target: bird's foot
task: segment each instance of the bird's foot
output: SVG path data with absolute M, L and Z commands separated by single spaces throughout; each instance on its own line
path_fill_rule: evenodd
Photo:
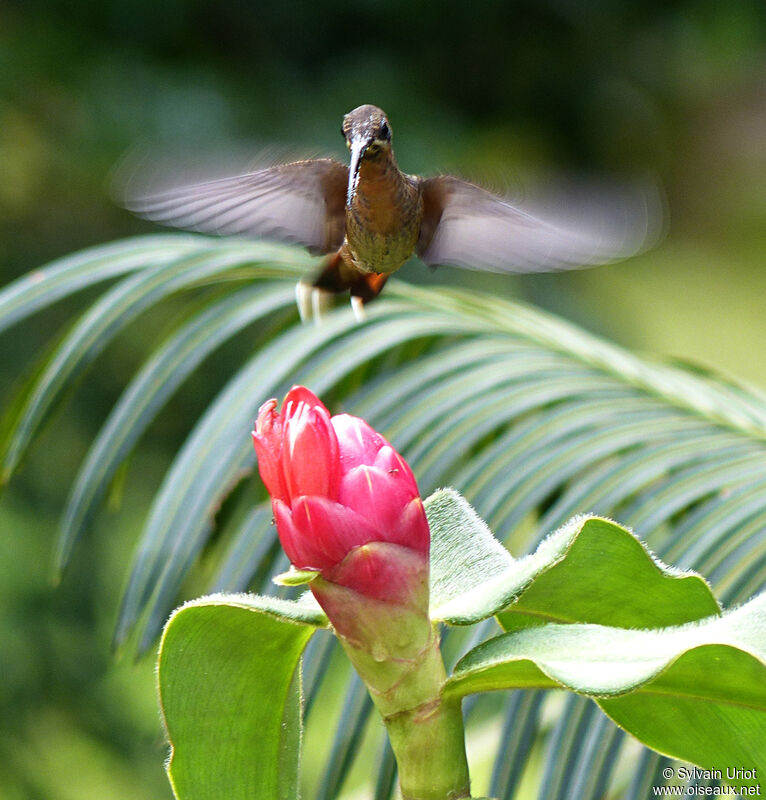
M 323 315 L 332 307 L 333 303 L 334 293 L 314 286 L 301 280 L 296 285 L 296 302 L 301 320 L 304 324 L 313 319 L 316 325 L 320 323 Z
M 351 295 L 350 301 L 355 320 L 360 323 L 365 321 L 367 317 L 363 299 L 360 297 L 355 295 Z
M 301 321 L 306 323 L 312 320 L 317 324 L 321 323 L 322 318 L 333 305 L 335 293 L 321 288 L 301 280 L 296 285 L 296 301 Z M 350 299 L 351 308 L 356 322 L 364 322 L 367 317 L 363 299 L 353 294 Z

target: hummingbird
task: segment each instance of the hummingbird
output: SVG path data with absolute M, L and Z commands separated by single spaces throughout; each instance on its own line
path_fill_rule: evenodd
M 317 275 L 299 282 L 295 291 L 301 319 L 319 318 L 334 294 L 349 292 L 355 316 L 364 319 L 364 305 L 378 297 L 388 278 L 415 254 L 429 266 L 449 265 L 472 269 L 507 272 L 539 272 L 593 265 L 625 258 L 642 250 L 657 236 L 657 209 L 648 193 L 637 196 L 638 203 L 608 204 L 602 201 L 602 218 L 587 223 L 562 221 L 531 212 L 476 184 L 450 175 L 426 177 L 404 173 L 398 166 L 392 144 L 392 127 L 384 111 L 370 104 L 358 106 L 343 117 L 341 132 L 350 155 L 348 165 L 329 157 L 281 163 L 249 173 L 142 194 L 126 192 L 125 206 L 135 214 L 165 225 L 221 235 L 247 235 L 300 244 L 326 257 Z

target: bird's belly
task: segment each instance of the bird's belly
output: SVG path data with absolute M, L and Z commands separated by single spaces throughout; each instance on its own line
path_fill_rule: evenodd
M 363 272 L 390 273 L 400 268 L 413 253 L 417 239 L 417 232 L 400 231 L 394 234 L 382 234 L 374 231 L 364 230 L 352 230 L 347 228 L 344 250 L 348 253 L 349 258 L 355 268 Z
M 351 208 L 347 209 L 345 246 L 353 266 L 364 272 L 391 273 L 398 269 L 412 254 L 417 243 L 422 207 L 418 204 L 419 198 L 404 185 L 390 187 L 382 181 L 377 184 L 365 184 L 365 192 L 357 195 Z

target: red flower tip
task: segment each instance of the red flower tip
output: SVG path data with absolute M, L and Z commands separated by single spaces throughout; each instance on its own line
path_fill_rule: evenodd
M 258 458 L 259 471 L 269 493 L 274 498 L 284 500 L 288 496 L 279 464 L 282 444 L 282 421 L 276 410 L 277 403 L 276 399 L 272 399 L 261 405 L 252 436 L 254 445 Z
M 329 416 L 329 412 L 317 396 L 304 386 L 296 385 L 289 390 L 284 399 L 283 404 L 283 414 L 286 418 L 290 418 L 297 410 L 301 404 L 310 407 L 320 408 Z

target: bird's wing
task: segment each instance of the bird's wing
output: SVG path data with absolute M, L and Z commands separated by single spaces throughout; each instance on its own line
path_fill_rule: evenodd
M 281 164 L 246 174 L 155 191 L 147 191 L 136 187 L 142 180 L 127 181 L 120 192 L 123 205 L 137 215 L 165 225 L 220 235 L 243 234 L 302 244 L 317 252 L 323 253 L 339 248 L 343 241 L 345 196 L 348 179 L 348 167 L 333 159 L 323 158 Z
M 474 184 L 449 176 L 440 176 L 422 180 L 424 215 L 416 253 L 429 265 L 444 264 L 476 269 L 506 272 L 531 272 L 566 269 L 609 262 L 633 255 L 657 242 L 662 232 L 662 205 L 660 193 L 652 189 L 607 193 L 586 193 L 568 207 L 560 204 L 558 210 L 538 215 L 521 209 Z

